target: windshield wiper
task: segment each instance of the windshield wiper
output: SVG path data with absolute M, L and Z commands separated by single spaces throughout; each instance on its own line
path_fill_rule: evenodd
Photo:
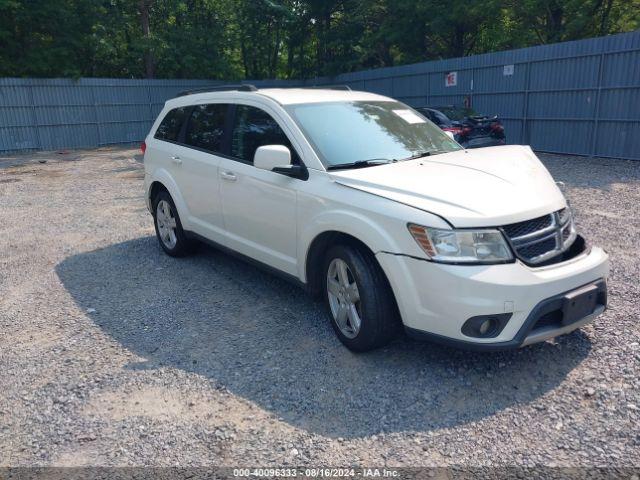
M 446 151 L 444 150 L 430 150 L 432 151 L 427 151 L 419 152 L 415 154 L 405 158 L 404 158 L 399 161 L 403 161 L 412 160 L 442 153 L 446 153 Z
M 381 158 L 377 159 L 360 160 L 355 162 L 331 165 L 327 167 L 327 170 L 350 169 L 355 168 L 362 168 L 372 166 L 387 164 L 396 162 L 398 160 L 393 160 Z

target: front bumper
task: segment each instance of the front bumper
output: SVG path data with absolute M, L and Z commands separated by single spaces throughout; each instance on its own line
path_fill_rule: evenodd
M 410 334 L 466 348 L 485 350 L 499 350 L 513 348 L 546 340 L 569 332 L 591 321 L 604 310 L 606 303 L 606 284 L 604 280 L 608 274 L 608 256 L 601 248 L 593 247 L 590 251 L 564 263 L 537 268 L 531 268 L 518 261 L 512 264 L 467 266 L 440 264 L 402 255 L 397 255 L 381 252 L 376 255 L 392 286 L 405 327 Z M 604 293 L 604 304 L 598 304 L 592 313 L 569 325 L 551 323 L 542 327 L 535 324 L 545 312 L 543 308 L 557 308 L 558 301 L 567 293 L 596 282 Z M 511 314 L 509 320 L 494 338 L 475 338 L 462 333 L 462 327 L 469 318 L 481 315 Z

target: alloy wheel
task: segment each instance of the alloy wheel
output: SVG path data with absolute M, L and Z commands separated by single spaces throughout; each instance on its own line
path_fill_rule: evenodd
M 341 332 L 348 338 L 355 338 L 358 334 L 360 330 L 362 321 L 361 316 L 360 294 L 354 276 L 346 262 L 339 258 L 334 258 L 330 263 L 327 272 L 327 292 L 330 308 L 334 321 Z
M 171 249 L 175 248 L 177 241 L 176 229 L 177 227 L 176 219 L 173 215 L 170 204 L 165 200 L 161 200 L 158 204 L 156 210 L 156 220 L 160 239 L 167 248 Z

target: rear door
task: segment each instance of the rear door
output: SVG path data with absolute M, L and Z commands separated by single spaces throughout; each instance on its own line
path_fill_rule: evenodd
M 190 108 L 180 143 L 175 149 L 179 174 L 179 183 L 184 200 L 189 210 L 191 230 L 221 244 L 225 244 L 225 238 L 219 187 L 219 175 L 220 153 L 224 150 L 225 136 L 225 126 L 229 105 L 220 103 L 198 104 Z
M 261 108 L 247 105 L 238 105 L 233 107 L 234 113 L 233 126 L 231 132 L 230 157 L 221 159 L 219 174 L 221 199 L 223 207 L 224 222 L 227 233 L 227 246 L 256 260 L 293 275 L 297 275 L 296 240 L 296 207 L 297 189 L 301 180 L 292 178 L 270 171 L 254 168 L 253 163 L 254 153 L 260 145 L 286 145 L 292 151 L 292 162 L 300 162 L 299 157 L 285 133 L 274 117 Z
M 171 110 L 167 113 L 156 130 L 154 137 L 154 141 L 147 144 L 147 158 L 153 158 L 154 163 L 157 167 L 166 169 L 174 179 L 179 172 L 178 165 L 175 158 L 175 152 L 177 145 L 180 140 L 180 135 L 186 118 L 188 113 L 188 107 L 179 107 Z

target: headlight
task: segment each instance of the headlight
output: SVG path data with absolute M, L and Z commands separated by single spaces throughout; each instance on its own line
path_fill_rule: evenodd
M 444 263 L 502 263 L 513 259 L 512 253 L 500 231 L 492 229 L 470 230 L 448 230 L 425 227 L 414 224 L 408 224 L 408 229 L 418 244 L 431 260 Z

